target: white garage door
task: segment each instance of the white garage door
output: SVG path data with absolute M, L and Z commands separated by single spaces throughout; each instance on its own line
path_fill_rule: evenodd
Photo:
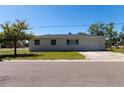
M 102 50 L 103 48 L 103 44 L 99 41 L 94 41 L 96 40 L 93 41 L 92 39 L 90 42 L 89 40 L 86 44 L 85 42 L 85 49 L 88 50 Z

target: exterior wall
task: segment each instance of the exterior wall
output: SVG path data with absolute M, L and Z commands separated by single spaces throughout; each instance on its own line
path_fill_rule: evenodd
M 67 41 L 65 41 L 69 38 L 60 38 L 56 39 L 56 43 L 55 47 L 54 45 L 51 45 L 51 40 L 53 39 L 47 39 L 44 38 L 40 39 L 40 45 L 34 45 L 34 41 L 31 41 L 30 44 L 29 50 L 32 51 L 51 51 L 49 50 L 54 51 L 61 50 L 59 51 L 64 50 L 104 50 L 105 48 L 105 42 L 104 38 L 75 38 L 73 39 L 72 37 L 72 40 L 78 39 L 79 40 L 79 44 L 77 45 L 67 45 Z M 39 40 L 38 38 L 37 40 Z

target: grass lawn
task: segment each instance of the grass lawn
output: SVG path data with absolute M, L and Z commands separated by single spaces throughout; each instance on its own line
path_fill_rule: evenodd
M 59 59 L 84 59 L 85 57 L 77 52 L 31 52 L 27 50 L 29 49 L 21 49 L 17 50 L 17 55 L 18 53 L 17 57 L 14 57 L 13 54 L 13 50 L 7 49 L 3 51 L 0 51 L 0 57 L 1 59 L 10 60 L 41 60 L 39 59 L 43 60 L 41 59 L 47 59 L 45 60 L 49 59 L 47 60 L 52 59 L 52 60 Z

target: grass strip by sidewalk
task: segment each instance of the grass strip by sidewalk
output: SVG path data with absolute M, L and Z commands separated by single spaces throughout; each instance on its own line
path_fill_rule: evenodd
M 41 59 L 45 60 L 49 60 L 64 59 L 71 59 L 69 60 L 78 59 L 85 59 L 85 57 L 77 52 L 31 52 L 26 49 L 21 49 L 23 50 L 17 50 L 17 55 L 18 53 L 17 57 L 14 57 L 13 54 L 13 50 L 0 51 L 0 57 L 1 59 L 10 60 L 43 60 Z

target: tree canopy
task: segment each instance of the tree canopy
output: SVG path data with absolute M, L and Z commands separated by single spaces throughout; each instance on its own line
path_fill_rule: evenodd
M 101 36 L 105 36 L 106 38 L 106 42 L 107 46 L 111 47 L 113 45 L 118 41 L 119 37 L 118 38 L 118 34 L 115 30 L 114 32 L 114 23 L 104 24 L 103 22 L 99 22 L 91 25 L 90 26 L 88 30 L 88 33 L 89 31 L 90 35 Z
M 4 40 L 4 42 L 8 42 L 9 41 L 10 42 L 11 40 L 14 44 L 14 55 L 16 55 L 16 50 L 17 42 L 20 41 L 25 40 L 29 40 L 33 38 L 35 36 L 31 33 L 29 33 L 25 31 L 29 30 L 29 25 L 25 23 L 27 22 L 25 21 L 15 20 L 15 22 L 11 23 L 9 23 L 1 24 L 1 26 L 3 30 L 0 35 L 4 37 L 4 39 L 1 39 L 1 41 Z
M 90 26 L 88 30 L 88 31 L 91 35 L 95 35 L 96 37 L 96 35 L 100 36 L 104 36 L 105 28 L 105 27 L 104 23 L 100 22 L 97 23 L 93 24 L 90 25 Z
M 3 32 L 0 32 L 0 43 L 2 43 L 4 39 L 4 35 Z

